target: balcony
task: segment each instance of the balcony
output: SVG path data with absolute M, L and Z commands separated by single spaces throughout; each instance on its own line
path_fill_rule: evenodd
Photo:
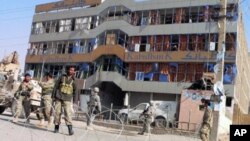
M 125 50 L 125 48 L 119 45 L 101 45 L 95 49 L 91 53 L 79 54 L 48 54 L 32 55 L 31 51 L 29 49 L 28 53 L 29 52 L 27 56 L 26 57 L 26 63 L 41 63 L 44 61 L 47 63 L 67 63 L 88 62 L 92 62 L 94 61 L 103 55 L 115 55 L 125 62 L 159 62 L 215 62 L 216 60 L 216 52 L 200 51 L 199 52 L 193 51 L 180 51 L 150 52 L 152 51 L 146 52 L 129 52 Z M 225 62 L 228 63 L 234 63 L 235 61 L 235 52 L 233 51 L 228 51 L 225 56 Z
M 83 88 L 84 89 L 88 88 L 98 83 L 103 82 L 112 82 L 122 89 L 122 91 L 137 92 L 160 93 L 177 94 L 181 94 L 181 91 L 185 88 L 190 86 L 192 84 L 190 83 L 171 82 L 167 82 L 147 81 L 134 81 L 128 80 L 123 76 L 117 72 L 113 72 L 101 71 L 100 72 L 96 72 L 96 73 L 85 80 L 85 84 Z M 225 85 L 225 89 L 228 93 L 228 95 L 226 96 L 233 97 L 234 87 L 234 85 Z

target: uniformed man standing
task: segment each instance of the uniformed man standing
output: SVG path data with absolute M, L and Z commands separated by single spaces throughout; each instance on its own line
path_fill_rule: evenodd
M 74 67 L 70 67 L 68 73 L 61 76 L 57 81 L 53 90 L 52 98 L 55 100 L 55 118 L 54 125 L 55 123 L 55 128 L 54 132 L 57 133 L 59 132 L 59 127 L 61 119 L 62 107 L 64 110 L 65 120 L 66 124 L 68 127 L 69 135 L 73 135 L 74 134 L 72 124 L 72 105 L 73 105 L 72 101 L 74 96 L 76 92 L 76 86 L 74 77 L 75 73 L 75 69 Z
M 48 121 L 48 125 L 49 127 L 52 123 L 50 116 L 51 116 L 52 103 L 52 99 L 51 97 L 55 83 L 54 82 L 54 78 L 53 80 L 52 75 L 51 73 L 47 73 L 45 76 L 46 81 L 44 82 L 39 82 L 40 87 L 41 85 L 42 91 L 42 96 L 40 112 L 39 114 L 40 122 L 39 126 L 43 126 L 44 124 L 44 119 L 47 119 Z
M 153 101 L 150 101 L 149 105 L 143 112 L 140 116 L 140 117 L 143 116 L 144 116 L 144 120 L 143 127 L 142 131 L 137 134 L 143 135 L 144 133 L 145 132 L 150 133 L 150 126 L 151 124 L 154 120 L 155 110 Z
M 88 103 L 88 109 L 87 122 L 87 126 L 91 126 L 90 125 L 92 121 L 91 120 L 95 114 L 97 114 L 101 112 L 101 105 L 100 96 L 98 95 L 99 91 L 99 89 L 100 88 L 96 87 L 91 91 L 90 100 Z
M 208 106 L 210 106 L 210 102 L 207 100 L 203 99 L 201 100 L 204 106 L 204 110 L 205 110 L 202 123 L 200 131 L 200 136 L 202 141 L 209 141 L 209 136 L 211 131 L 213 120 L 213 114 L 212 109 Z
M 14 96 L 17 100 L 17 107 L 15 115 L 14 113 L 14 117 L 13 121 L 14 123 L 18 122 L 18 118 L 22 112 L 23 107 L 24 107 L 25 115 L 27 119 L 27 122 L 29 122 L 29 118 L 28 118 L 30 114 L 30 93 L 33 88 L 33 86 L 30 82 L 31 78 L 31 75 L 27 73 L 26 75 L 25 73 L 25 77 L 23 81 L 20 85 L 17 91 Z

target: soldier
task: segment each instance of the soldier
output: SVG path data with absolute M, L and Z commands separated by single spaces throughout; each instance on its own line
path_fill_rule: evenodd
M 209 141 L 209 136 L 211 131 L 213 120 L 213 114 L 212 109 L 208 106 L 210 106 L 210 102 L 207 100 L 203 99 L 201 100 L 204 105 L 205 112 L 204 113 L 203 119 L 200 131 L 200 136 L 202 140 L 203 141 Z
M 49 127 L 52 123 L 50 116 L 51 116 L 52 100 L 51 96 L 53 91 L 54 85 L 55 85 L 54 80 L 51 73 L 47 73 L 45 76 L 46 80 L 45 82 L 39 82 L 39 84 L 42 88 L 42 94 L 41 107 L 40 111 L 39 116 L 40 121 L 39 126 L 43 126 L 44 124 L 44 119 L 46 118 L 48 121 L 48 125 Z
M 148 133 L 150 132 L 150 126 L 154 119 L 155 111 L 155 110 L 154 106 L 153 101 L 150 101 L 149 105 L 150 104 L 143 112 L 140 116 L 140 117 L 143 116 L 144 116 L 144 120 L 143 127 L 142 131 L 137 134 L 142 135 L 143 135 L 145 131 Z
M 75 73 L 75 69 L 74 67 L 70 67 L 67 75 L 65 74 L 62 75 L 57 81 L 53 90 L 52 98 L 55 100 L 55 118 L 54 125 L 55 123 L 55 128 L 54 132 L 57 133 L 59 132 L 59 128 L 61 117 L 62 107 L 64 110 L 65 120 L 66 124 L 68 127 L 69 135 L 73 135 L 74 133 L 72 125 L 72 101 L 76 91 L 76 86 L 74 77 Z
M 20 115 L 22 111 L 22 107 L 24 107 L 25 115 L 27 119 L 28 117 L 27 122 L 29 122 L 29 118 L 28 118 L 30 114 L 30 93 L 33 88 L 33 86 L 30 82 L 31 78 L 31 75 L 27 73 L 26 75 L 25 73 L 25 77 L 23 81 L 19 87 L 17 91 L 14 96 L 17 100 L 17 107 L 16 112 L 14 116 L 13 122 L 15 123 L 18 122 L 18 118 Z
M 99 89 L 100 88 L 96 87 L 91 91 L 90 100 L 88 103 L 88 109 L 87 122 L 87 126 L 89 127 L 91 123 L 91 119 L 93 115 L 101 112 L 101 105 L 100 96 L 98 95 L 99 91 Z

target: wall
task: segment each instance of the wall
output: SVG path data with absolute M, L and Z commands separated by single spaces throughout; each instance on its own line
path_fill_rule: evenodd
M 204 112 L 199 110 L 199 105 L 201 105 L 201 99 L 203 98 L 210 99 L 211 93 L 213 92 L 209 91 L 201 91 L 187 90 L 183 90 L 181 97 L 180 106 L 179 122 L 181 123 L 184 122 L 193 123 L 189 125 L 189 128 L 187 124 L 179 124 L 179 128 L 185 129 L 188 130 L 197 131 L 198 129 L 198 124 L 200 124 L 202 120 L 204 113 Z
M 248 53 L 247 41 L 246 40 L 244 26 L 242 16 L 241 14 L 239 21 L 238 32 L 237 37 L 238 41 L 236 57 L 237 73 L 235 89 L 234 94 L 235 101 L 240 109 L 242 113 L 247 114 L 249 109 L 250 91 L 250 84 L 249 80 L 250 68 L 250 61 Z
M 249 125 L 250 123 L 250 115 L 248 114 L 244 114 L 240 111 L 242 110 L 240 109 L 238 104 L 235 104 L 234 107 L 233 122 L 233 124 L 245 125 Z

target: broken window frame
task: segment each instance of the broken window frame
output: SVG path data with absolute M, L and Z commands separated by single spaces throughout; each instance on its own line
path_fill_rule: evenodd
M 178 51 L 180 46 L 180 35 L 171 35 L 170 49 L 170 51 Z
M 75 28 L 76 32 L 78 30 L 87 30 L 89 26 L 87 25 L 91 24 L 89 22 L 89 17 L 84 17 L 80 18 L 76 18 L 75 23 Z
M 72 31 L 72 29 L 73 19 L 63 19 L 59 21 L 59 33 L 63 32 L 67 32 Z
M 189 23 L 198 23 L 199 21 L 199 7 L 195 6 L 194 7 L 190 7 L 189 14 L 189 19 L 193 21 L 192 22 L 190 21 Z

